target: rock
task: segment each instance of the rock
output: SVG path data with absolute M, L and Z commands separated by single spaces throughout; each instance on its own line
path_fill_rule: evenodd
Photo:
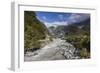
M 73 47 L 75 46 L 73 46 L 69 43 L 68 43 L 64 40 L 58 39 L 54 39 L 53 42 L 50 43 L 44 47 L 40 49 L 38 50 L 40 51 L 36 51 L 36 55 L 32 54 L 34 55 L 31 54 L 31 56 L 25 56 L 25 61 L 38 61 L 51 60 L 60 60 L 73 59 L 77 59 L 80 57 L 76 56 L 75 57 L 75 53 L 76 49 Z M 35 53 L 34 51 L 33 53 Z

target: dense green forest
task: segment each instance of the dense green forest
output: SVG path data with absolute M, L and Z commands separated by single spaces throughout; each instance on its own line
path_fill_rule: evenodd
M 61 38 L 62 40 L 66 40 L 66 42 L 68 42 L 72 44 L 79 52 L 78 53 L 81 58 L 90 58 L 90 18 L 84 21 L 77 23 L 75 23 L 67 25 L 60 25 L 56 27 L 56 28 L 52 26 L 48 28 L 41 22 L 37 19 L 37 16 L 35 12 L 31 11 L 25 11 L 24 14 L 24 45 L 25 53 L 27 50 L 31 50 L 30 49 L 34 51 L 35 50 L 40 49 L 42 47 L 41 44 L 42 43 L 44 43 L 38 40 L 46 40 L 48 36 L 49 41 L 52 41 L 53 37 L 54 39 Z M 51 29 L 51 34 L 50 32 Z M 51 35 L 52 34 L 54 35 Z M 61 35 L 62 34 L 64 35 Z
M 24 34 L 25 32 L 24 37 L 24 46 L 25 50 L 31 49 L 35 48 L 33 49 L 38 49 L 42 46 L 40 44 L 41 42 L 37 40 L 41 40 L 46 38 L 46 34 L 49 34 L 48 29 L 47 31 L 46 26 L 37 19 L 36 16 L 35 12 L 31 11 L 25 11 L 24 14 L 24 24 L 25 22 L 24 27 Z
M 68 26 L 68 31 L 69 29 L 68 34 L 68 36 L 67 34 L 65 38 L 67 42 L 69 42 L 74 45 L 76 49 L 80 50 L 79 55 L 83 58 L 90 58 L 90 19 L 87 20 L 83 22 L 79 23 L 78 23 L 71 25 Z
M 87 19 L 83 21 L 78 23 L 74 23 L 67 25 L 63 25 L 63 24 L 56 27 L 56 28 L 53 26 L 49 27 L 49 29 L 53 32 L 55 33 L 53 35 L 57 37 L 62 39 L 63 41 L 63 39 L 67 41 L 65 42 L 68 42 L 72 44 L 79 52 L 80 57 L 83 58 L 90 58 L 90 18 Z

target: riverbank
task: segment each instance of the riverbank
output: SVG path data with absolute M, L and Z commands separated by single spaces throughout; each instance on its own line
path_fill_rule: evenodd
M 53 39 L 53 41 L 44 47 L 38 50 L 33 52 L 29 52 L 26 54 L 25 55 L 24 61 L 38 61 L 51 60 L 59 60 L 72 59 L 77 57 L 74 57 L 75 48 L 73 47 L 74 46 L 64 40 L 59 39 L 61 38 L 55 38 L 57 39 Z

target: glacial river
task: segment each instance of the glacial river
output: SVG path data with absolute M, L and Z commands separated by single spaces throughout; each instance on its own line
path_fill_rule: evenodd
M 72 59 L 76 58 L 74 55 L 75 49 L 72 45 L 64 40 L 62 40 L 59 38 L 55 39 L 53 39 L 53 41 L 42 48 L 38 50 L 33 52 L 27 52 L 29 53 L 25 54 L 24 59 L 24 61 L 38 61 L 51 60 L 59 60 Z

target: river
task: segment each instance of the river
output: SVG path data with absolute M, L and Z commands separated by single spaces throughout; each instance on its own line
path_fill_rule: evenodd
M 33 52 L 27 52 L 29 53 L 25 54 L 24 61 L 39 61 L 52 60 L 62 60 L 69 59 L 73 59 L 78 58 L 74 56 L 75 49 L 74 46 L 64 40 L 63 40 L 59 38 L 55 38 L 57 39 L 53 39 L 53 41 L 42 48 L 38 50 Z

